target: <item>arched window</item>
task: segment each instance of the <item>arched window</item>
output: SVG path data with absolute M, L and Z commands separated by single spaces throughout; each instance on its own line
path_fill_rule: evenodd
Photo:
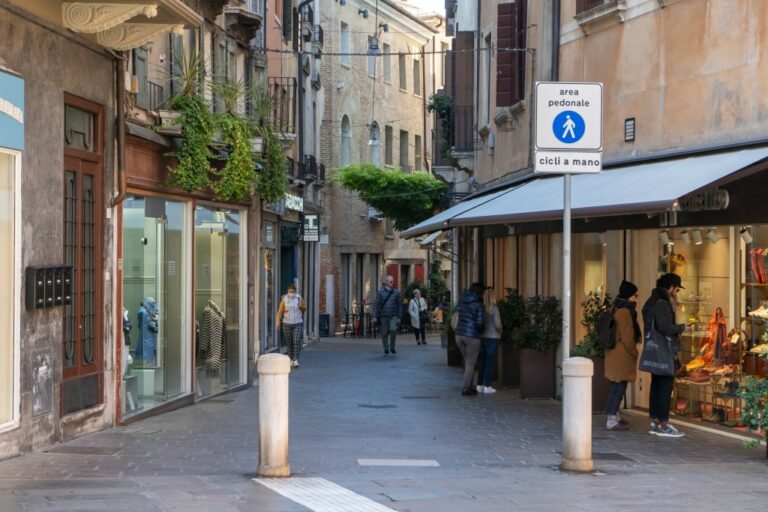
M 375 120 L 370 127 L 368 144 L 369 146 L 369 158 L 370 162 L 377 166 L 381 167 L 381 137 L 378 123 Z
M 344 115 L 341 122 L 341 147 L 340 166 L 344 166 L 350 164 L 351 136 L 351 129 L 349 117 Z

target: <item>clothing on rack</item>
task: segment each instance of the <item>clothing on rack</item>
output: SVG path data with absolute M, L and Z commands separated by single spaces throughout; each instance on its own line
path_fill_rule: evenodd
M 206 376 L 211 377 L 216 377 L 219 375 L 221 362 L 226 360 L 227 343 L 226 322 L 226 316 L 219 307 L 213 300 L 209 300 L 207 303 L 202 315 L 200 331 L 200 351 L 203 357 L 203 366 L 206 371 Z
M 137 361 L 143 361 L 144 366 L 155 366 L 156 362 L 157 338 L 159 330 L 159 309 L 153 298 L 145 298 L 141 303 L 137 314 L 138 322 L 138 341 L 136 349 L 136 357 Z

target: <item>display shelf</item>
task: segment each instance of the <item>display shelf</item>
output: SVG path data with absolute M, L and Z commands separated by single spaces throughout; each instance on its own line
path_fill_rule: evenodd
M 768 284 L 756 283 L 741 283 L 741 286 L 744 287 L 749 287 L 764 288 L 768 288 Z

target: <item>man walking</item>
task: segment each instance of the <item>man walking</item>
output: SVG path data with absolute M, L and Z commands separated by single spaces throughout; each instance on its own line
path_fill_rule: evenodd
M 464 359 L 465 367 L 463 382 L 462 396 L 477 396 L 478 392 L 472 384 L 476 362 L 479 354 L 481 343 L 480 337 L 484 330 L 485 316 L 482 296 L 486 287 L 480 283 L 473 283 L 469 290 L 465 291 L 456 309 L 458 316 L 458 324 L 454 327 L 456 338 L 456 343 Z
M 396 355 L 395 345 L 396 337 L 401 318 L 402 300 L 400 292 L 394 288 L 394 277 L 388 274 L 382 281 L 383 286 L 377 293 L 373 307 L 373 313 L 375 321 L 380 325 L 382 340 L 385 355 Z

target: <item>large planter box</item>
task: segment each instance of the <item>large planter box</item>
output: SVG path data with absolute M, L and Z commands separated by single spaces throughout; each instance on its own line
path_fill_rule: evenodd
M 555 350 L 554 347 L 546 351 L 539 351 L 531 349 L 520 349 L 520 393 L 522 398 L 527 399 L 547 399 L 554 398 L 555 392 Z
M 520 372 L 520 357 L 521 351 L 518 347 L 511 345 L 500 344 L 498 355 L 498 380 L 501 385 L 506 388 L 519 388 L 521 383 Z
M 610 381 L 607 380 L 604 375 L 605 365 L 605 358 L 590 358 L 593 363 L 594 371 L 592 379 L 592 408 L 593 412 L 603 412 L 610 390 Z
M 462 355 L 456 343 L 455 334 L 452 333 L 448 334 L 447 353 L 447 362 L 448 366 L 460 367 L 464 367 L 464 360 Z

